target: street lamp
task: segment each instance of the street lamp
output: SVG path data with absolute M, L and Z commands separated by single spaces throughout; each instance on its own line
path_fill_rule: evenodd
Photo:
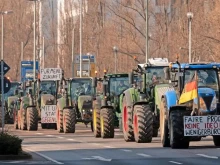
M 89 69 L 88 67 L 89 74 L 89 78 L 91 74 L 91 58 L 92 54 L 88 53 L 87 54 L 87 55 L 89 59 Z
M 148 35 L 149 37 L 148 32 L 149 34 L 148 29 L 148 0 L 146 0 L 146 64 L 148 62 L 149 50 L 149 46 L 148 42 L 149 38 Z
M 40 2 L 42 0 L 27 0 L 30 1 L 34 2 L 34 48 L 33 52 L 34 50 L 33 57 L 33 65 L 34 63 L 33 71 L 34 81 L 36 78 L 36 2 Z
M 117 72 L 117 57 L 118 47 L 116 46 L 114 46 L 113 49 L 115 57 L 115 75 Z
M 1 95 L 1 99 L 2 105 L 1 103 L 2 113 L 2 133 L 4 130 L 4 80 L 3 67 L 4 51 L 4 15 L 6 15 L 14 12 L 12 11 L 1 11 L 0 13 L 2 16 L 2 36 L 1 51 L 1 90 L 2 88 L 1 92 L 2 96 Z
M 188 27 L 189 33 L 189 63 L 191 63 L 192 62 L 191 57 L 192 59 L 191 54 L 191 46 L 192 48 L 191 43 L 192 45 L 191 40 L 191 32 L 192 34 L 191 29 L 192 31 L 191 26 L 192 22 L 193 14 L 192 12 L 188 12 L 187 15 L 188 20 L 189 22 L 188 26 L 190 27 Z

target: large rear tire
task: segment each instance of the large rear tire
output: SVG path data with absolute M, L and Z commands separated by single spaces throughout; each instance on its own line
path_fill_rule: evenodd
M 38 112 L 36 108 L 34 107 L 28 107 L 27 110 L 27 115 L 26 113 L 27 117 L 26 115 L 27 121 L 27 130 L 30 131 L 37 131 L 38 129 Z
M 189 146 L 189 142 L 190 142 L 188 137 L 184 137 L 184 127 L 183 123 L 184 111 L 176 110 L 170 112 L 170 117 L 169 115 L 170 123 L 169 131 L 170 139 L 170 144 L 173 149 L 187 149 Z
M 138 143 L 150 143 L 152 141 L 153 133 L 153 115 L 150 106 L 146 105 L 135 105 L 134 108 L 133 123 L 134 129 L 134 133 L 135 141 Z
M 58 105 L 57 108 L 57 113 L 56 111 L 57 117 L 57 129 L 59 133 L 63 133 L 63 110 L 61 109 L 59 109 Z
M 163 147 L 170 147 L 170 143 L 169 134 L 168 122 L 165 116 L 166 116 L 166 112 L 168 112 L 167 110 L 167 106 L 165 98 L 163 98 L 161 102 L 160 115 L 160 128 L 161 142 Z
M 114 138 L 114 110 L 110 108 L 104 108 L 102 109 L 101 110 L 100 116 L 101 130 L 101 137 L 104 138 Z
M 93 126 L 94 136 L 97 138 L 101 137 L 101 132 L 100 117 L 100 107 L 97 105 L 95 105 L 93 111 Z
M 75 133 L 76 116 L 76 113 L 75 109 L 64 109 L 63 112 L 63 129 L 64 133 Z
M 19 110 L 21 119 L 20 121 L 21 123 L 20 122 L 21 126 L 21 130 L 27 130 L 27 120 L 26 116 L 27 110 L 25 109 L 21 110 Z
M 126 98 L 124 96 L 123 101 L 122 105 L 123 103 L 122 115 L 122 124 L 124 139 L 126 142 L 133 141 L 134 141 L 134 133 L 132 123 L 132 107 L 127 106 Z

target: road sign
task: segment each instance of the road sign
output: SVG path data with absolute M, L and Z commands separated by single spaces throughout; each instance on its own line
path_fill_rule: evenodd
M 10 80 L 8 80 L 5 76 L 4 79 L 4 93 L 6 93 L 10 90 L 11 86 L 11 84 Z M 0 93 L 2 93 L 1 80 L 0 82 Z
M 5 75 L 10 69 L 10 68 L 3 60 L 3 72 L 4 70 L 3 74 Z M 1 68 L 0 70 L 0 75 L 1 73 Z M 0 65 L 1 67 L 1 62 Z M 2 61 L 2 60 L 1 59 L 1 61 Z

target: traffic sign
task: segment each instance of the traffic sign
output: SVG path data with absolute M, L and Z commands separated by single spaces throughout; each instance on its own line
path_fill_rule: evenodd
M 6 93 L 10 90 L 11 86 L 11 84 L 10 80 L 8 80 L 5 76 L 4 79 L 4 93 Z M 1 82 L 0 80 L 0 93 L 2 93 Z
M 3 61 L 3 73 L 5 75 L 10 70 L 10 67 Z M 1 66 L 2 60 L 1 60 L 0 66 Z M 1 69 L 0 69 L 0 74 L 1 74 Z M 1 67 L 0 67 L 1 68 Z

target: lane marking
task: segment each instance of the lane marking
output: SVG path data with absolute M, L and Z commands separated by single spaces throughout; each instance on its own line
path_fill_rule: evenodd
M 122 151 L 127 152 L 132 152 L 132 150 L 122 149 L 121 148 Z
M 51 137 L 55 135 L 46 135 L 47 137 Z
M 106 148 L 114 148 L 116 147 L 110 146 L 103 146 Z
M 120 136 L 124 134 L 120 134 L 116 133 L 115 135 Z
M 196 155 L 208 158 L 217 159 L 219 158 L 215 156 L 211 156 L 203 154 L 196 154 Z
M 62 139 L 65 137 L 58 137 L 56 138 Z
M 137 153 L 137 155 L 145 157 L 152 157 L 149 155 L 141 153 Z
M 41 135 L 44 133 L 37 133 L 35 134 Z
M 57 161 L 45 155 L 35 151 L 29 149 L 25 149 L 36 154 L 44 158 L 57 164 L 64 164 L 64 163 Z
M 97 145 L 102 145 L 97 143 L 92 143 L 90 144 Z
M 75 139 L 66 139 L 70 141 L 75 141 Z
M 182 163 L 173 161 L 169 161 L 170 163 L 177 164 L 184 164 Z

